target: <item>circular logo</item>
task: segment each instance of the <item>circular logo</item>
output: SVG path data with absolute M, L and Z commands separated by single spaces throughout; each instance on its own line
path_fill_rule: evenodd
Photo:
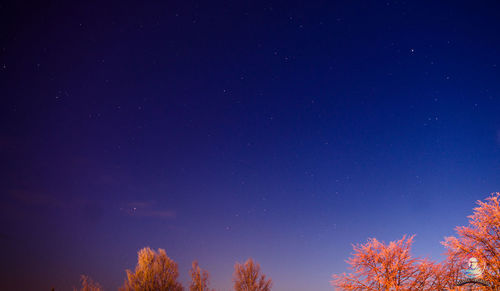
M 462 272 L 467 278 L 476 279 L 481 277 L 483 272 L 482 268 L 480 266 L 478 259 L 474 257 L 471 257 L 467 259 L 466 264 L 466 269 L 462 270 Z

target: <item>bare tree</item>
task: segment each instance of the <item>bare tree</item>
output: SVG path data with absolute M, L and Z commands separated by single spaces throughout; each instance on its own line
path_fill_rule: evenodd
M 138 262 L 134 272 L 126 269 L 127 277 L 121 290 L 130 291 L 182 291 L 183 289 L 182 285 L 177 281 L 178 275 L 178 265 L 171 259 L 167 255 L 164 249 L 158 249 L 158 252 L 157 252 L 148 247 L 141 249 L 138 253 Z
M 89 276 L 83 275 L 81 275 L 80 279 L 82 287 L 81 287 L 80 291 L 101 291 L 103 290 L 100 284 L 92 280 Z M 78 291 L 78 289 L 74 288 L 73 289 L 74 291 Z
M 260 265 L 255 263 L 250 257 L 243 265 L 238 263 L 235 264 L 235 272 L 233 276 L 234 285 L 235 291 L 270 291 L 272 286 L 272 279 L 266 279 L 265 275 L 261 273 L 260 269 Z
M 198 263 L 197 261 L 193 261 L 191 271 L 190 269 L 190 273 L 192 280 L 192 281 L 190 285 L 190 291 L 210 291 L 214 289 L 209 289 L 208 285 L 209 283 L 209 275 L 207 271 L 200 268 Z
M 408 237 L 404 236 L 401 240 L 386 244 L 373 238 L 368 240 L 367 244 L 354 245 L 354 251 L 353 255 L 347 262 L 354 273 L 348 274 L 334 275 L 331 284 L 343 290 L 440 290 L 444 287 L 446 282 L 440 275 L 442 266 L 426 259 L 415 258 L 410 255 L 410 251 L 414 236 Z
M 480 260 L 483 268 L 482 279 L 490 282 L 493 288 L 500 288 L 500 193 L 493 193 L 483 201 L 477 201 L 477 207 L 473 209 L 473 214 L 469 216 L 469 225 L 456 227 L 457 236 L 447 237 L 442 243 L 447 249 L 448 260 L 453 268 L 455 264 L 454 270 L 452 267 L 452 274 L 455 274 L 452 279 L 456 280 L 458 277 L 457 267 L 461 263 L 453 263 L 453 261 L 463 262 L 470 257 L 474 257 Z

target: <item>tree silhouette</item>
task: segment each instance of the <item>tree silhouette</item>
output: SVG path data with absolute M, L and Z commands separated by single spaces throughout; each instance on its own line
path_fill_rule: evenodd
M 208 285 L 209 281 L 209 275 L 207 271 L 200 268 L 199 265 L 197 261 L 193 261 L 191 271 L 190 269 L 190 273 L 192 280 L 192 281 L 190 285 L 190 291 L 210 291 L 213 289 L 209 289 Z
M 158 249 L 158 253 L 148 247 L 141 249 L 138 253 L 138 262 L 134 272 L 126 269 L 127 277 L 121 290 L 134 291 L 179 291 L 183 290 L 182 285 L 177 281 L 178 275 L 178 266 L 173 260 L 169 258 L 164 249 Z
M 243 265 L 238 263 L 235 264 L 235 271 L 233 276 L 234 286 L 235 291 L 267 291 L 271 290 L 272 284 L 272 279 L 266 279 L 265 275 L 261 273 L 260 269 L 260 265 L 253 262 L 253 261 L 250 257 Z

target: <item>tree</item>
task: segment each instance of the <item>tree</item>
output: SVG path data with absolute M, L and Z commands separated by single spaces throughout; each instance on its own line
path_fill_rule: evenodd
M 346 261 L 354 272 L 350 274 L 333 275 L 332 285 L 345 290 L 439 290 L 443 282 L 437 276 L 442 265 L 437 264 L 426 259 L 413 258 L 410 254 L 411 246 L 413 242 L 414 236 L 408 237 L 404 236 L 401 240 L 389 243 L 388 245 L 374 238 L 370 239 L 364 244 L 353 245 L 354 255 Z
M 493 285 L 493 289 L 500 287 L 500 210 L 499 199 L 500 193 L 493 193 L 483 201 L 477 200 L 478 207 L 473 209 L 473 214 L 469 216 L 469 225 L 456 227 L 457 236 L 446 237 L 442 243 L 447 249 L 447 253 L 449 260 L 453 260 L 456 262 L 464 261 L 470 257 L 476 257 L 482 264 L 483 270 L 482 279 L 488 281 Z M 460 264 L 455 262 L 455 274 L 458 274 L 457 268 Z
M 235 264 L 235 271 L 233 275 L 234 287 L 236 291 L 270 291 L 272 286 L 272 279 L 266 279 L 266 275 L 261 274 L 260 265 L 255 263 L 250 257 L 243 265 L 238 263 Z
M 132 291 L 179 291 L 183 290 L 182 285 L 177 281 L 178 275 L 178 265 L 171 259 L 167 255 L 164 249 L 158 249 L 158 252 L 157 252 L 148 247 L 141 249 L 138 253 L 138 262 L 134 272 L 126 269 L 127 277 L 121 290 Z
M 461 260 L 458 256 L 453 255 L 448 252 L 447 259 L 440 264 L 440 269 L 436 273 L 437 280 L 440 281 L 442 287 L 452 290 L 455 288 L 457 282 L 460 278 L 463 265 Z
M 192 280 L 192 281 L 190 285 L 190 291 L 211 291 L 208 286 L 209 280 L 209 275 L 207 271 L 200 268 L 198 263 L 197 261 L 193 261 L 191 271 L 190 269 L 190 273 Z
M 83 291 L 101 291 L 103 290 L 100 284 L 96 282 L 95 282 L 89 277 L 85 275 L 81 275 L 80 281 L 81 281 L 82 286 L 80 290 Z M 76 287 L 72 289 L 75 291 L 77 291 Z

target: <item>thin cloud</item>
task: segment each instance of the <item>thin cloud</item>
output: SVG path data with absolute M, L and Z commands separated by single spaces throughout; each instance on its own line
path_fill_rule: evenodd
M 22 190 L 13 190 L 10 194 L 13 199 L 25 205 L 40 206 L 52 208 L 63 209 L 67 208 L 68 204 L 55 197 L 46 194 L 33 192 Z
M 147 211 L 139 212 L 139 215 L 147 217 L 164 218 L 175 218 L 176 216 L 176 215 L 175 211 L 167 210 L 145 210 Z

